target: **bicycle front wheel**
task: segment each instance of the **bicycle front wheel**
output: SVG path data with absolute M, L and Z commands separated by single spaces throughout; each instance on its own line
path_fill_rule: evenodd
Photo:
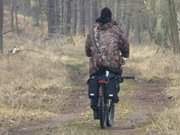
M 108 127 L 112 127 L 114 122 L 114 118 L 115 108 L 114 102 L 113 104 L 111 100 L 110 103 L 110 104 L 108 108 L 108 111 L 107 114 L 108 112 L 107 117 L 107 125 Z

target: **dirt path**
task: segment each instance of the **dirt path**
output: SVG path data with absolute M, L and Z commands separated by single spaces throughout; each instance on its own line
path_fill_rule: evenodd
M 36 123 L 24 126 L 25 127 L 19 127 L 9 130 L 9 131 L 8 135 L 34 135 L 32 134 L 36 131 L 47 129 L 52 129 L 57 127 L 61 124 L 67 121 L 73 120 L 78 118 L 81 116 L 77 116 L 79 115 L 72 113 L 73 114 L 68 113 L 70 114 L 66 114 L 60 115 L 49 120 L 45 122 L 41 123 Z
M 37 131 L 47 129 L 52 129 L 57 127 L 61 125 L 66 122 L 78 119 L 80 119 L 82 116 L 83 111 L 86 106 L 87 109 L 88 105 L 88 101 L 86 97 L 86 91 L 83 89 L 79 90 L 77 90 L 69 96 L 69 97 L 66 102 L 66 106 L 64 107 L 64 111 L 59 115 L 55 117 L 43 122 L 33 123 L 29 123 L 23 126 L 21 125 L 18 127 L 11 129 L 8 131 L 8 135 L 32 135 Z
M 135 107 L 135 111 L 129 114 L 126 119 L 124 119 L 116 121 L 115 125 L 113 128 L 109 129 L 110 133 L 114 135 L 144 135 L 144 127 L 152 122 L 153 119 L 156 119 L 161 111 L 163 110 L 166 105 L 167 107 L 169 100 L 167 96 L 166 98 L 165 91 L 165 90 L 167 82 L 164 80 L 154 80 L 148 81 L 140 80 L 136 80 L 136 85 L 138 85 L 138 89 L 132 90 L 135 91 L 133 94 L 128 94 L 128 93 L 123 96 L 120 97 L 120 102 L 126 102 L 129 104 L 133 105 Z M 9 131 L 8 135 L 33 135 L 34 132 L 46 129 L 52 129 L 58 127 L 64 123 L 72 120 L 81 119 L 83 116 L 78 112 L 82 112 L 88 108 L 87 92 L 83 89 L 80 90 L 78 90 L 70 95 L 70 99 L 67 103 L 64 114 L 62 114 L 45 122 L 27 125 L 9 130 Z
M 145 135 L 144 127 L 145 127 L 150 124 L 151 124 L 152 120 L 156 119 L 160 113 L 168 104 L 170 102 L 168 98 L 165 94 L 165 90 L 167 83 L 165 80 L 148 81 L 138 80 L 140 81 L 136 81 L 137 85 L 140 86 L 133 95 L 126 95 L 122 97 L 121 98 L 120 103 L 121 101 L 126 102 L 128 102 L 134 106 L 135 107 L 135 111 L 133 113 L 129 114 L 127 118 L 125 120 L 117 121 L 116 126 L 109 130 L 113 131 L 112 132 L 112 134 L 125 135 Z

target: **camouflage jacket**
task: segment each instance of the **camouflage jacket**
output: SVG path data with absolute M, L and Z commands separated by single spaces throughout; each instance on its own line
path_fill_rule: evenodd
M 121 65 L 124 63 L 123 58 L 124 57 L 128 58 L 129 56 L 129 44 L 123 32 L 117 23 L 113 21 L 113 22 L 103 25 L 96 23 L 88 35 L 86 41 L 85 51 L 87 56 L 90 57 L 90 74 L 92 74 L 99 70 L 102 67 L 110 69 L 115 72 L 120 73 L 121 71 Z

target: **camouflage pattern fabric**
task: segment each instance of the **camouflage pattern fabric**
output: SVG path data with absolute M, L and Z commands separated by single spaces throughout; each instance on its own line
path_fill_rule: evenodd
M 101 68 L 107 68 L 115 72 L 120 73 L 121 71 L 121 65 L 124 63 L 123 58 L 124 57 L 128 58 L 129 56 L 129 44 L 123 32 L 117 23 L 113 21 L 113 22 L 102 25 L 98 23 L 95 24 L 90 32 L 87 37 L 86 42 L 86 48 L 85 46 L 86 54 L 89 58 L 90 56 L 90 74 L 92 74 L 99 70 Z

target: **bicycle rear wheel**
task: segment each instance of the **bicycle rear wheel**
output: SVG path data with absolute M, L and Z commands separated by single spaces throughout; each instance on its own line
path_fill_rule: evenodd
M 106 109 L 107 111 L 106 106 L 104 100 L 103 96 L 102 98 L 101 96 L 99 99 L 100 104 L 99 109 L 100 121 L 100 125 L 102 129 L 106 128 L 107 126 L 107 113 Z

